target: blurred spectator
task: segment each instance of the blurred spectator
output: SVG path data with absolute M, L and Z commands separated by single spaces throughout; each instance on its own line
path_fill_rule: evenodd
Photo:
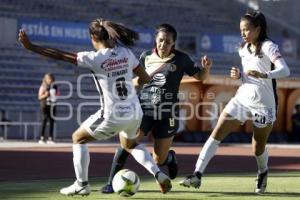
M 296 142 L 300 142 L 300 104 L 295 105 L 296 113 L 292 115 L 292 141 Z
M 296 58 L 297 58 L 297 40 L 295 38 L 291 38 L 289 33 L 285 28 L 282 32 L 282 38 L 283 36 L 282 45 L 282 54 L 287 57 Z
M 57 87 L 54 83 L 55 79 L 53 75 L 49 73 L 48 73 L 46 74 L 45 74 L 40 87 L 39 89 L 38 98 L 40 100 L 41 116 L 41 123 L 40 138 L 39 143 L 42 144 L 47 143 L 45 142 L 52 144 L 54 143 L 53 138 L 53 132 L 54 124 L 55 120 L 54 119 L 56 112 L 56 105 L 55 107 L 57 92 L 58 94 Z M 48 141 L 45 137 L 45 128 L 46 130 L 47 121 L 49 121 L 50 124 Z

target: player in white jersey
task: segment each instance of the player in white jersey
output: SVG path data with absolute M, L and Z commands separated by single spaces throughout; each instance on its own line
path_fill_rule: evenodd
M 220 116 L 218 122 L 211 135 L 206 142 L 199 155 L 193 174 L 180 181 L 180 185 L 191 187 L 199 188 L 201 184 L 201 177 L 208 163 L 215 153 L 220 143 L 231 131 L 236 129 L 247 120 L 251 120 L 253 125 L 253 131 L 252 144 L 258 167 L 258 173 L 255 192 L 259 194 L 264 193 L 267 185 L 268 167 L 268 153 L 266 149 L 266 143 L 276 117 L 277 100 L 275 79 L 289 76 L 290 71 L 286 63 L 278 50 L 278 46 L 267 37 L 267 24 L 264 16 L 260 11 L 247 12 L 241 19 L 240 24 L 241 35 L 244 41 L 239 50 L 239 54 L 242 62 L 242 71 L 237 67 L 232 67 L 230 74 L 231 78 L 236 79 L 242 79 L 242 84 L 239 88 L 236 94 L 225 107 Z
M 101 97 L 101 109 L 87 119 L 72 135 L 73 145 L 73 161 L 76 177 L 76 181 L 71 186 L 61 189 L 59 192 L 65 195 L 90 195 L 90 186 L 88 182 L 88 169 L 90 158 L 87 145 L 86 143 L 97 139 L 106 139 L 120 133 L 120 138 L 121 146 L 131 153 L 136 160 L 147 169 L 150 173 L 154 175 L 162 193 L 169 192 L 172 186 L 169 177 L 162 172 L 160 170 L 153 160 L 149 152 L 140 144 L 136 143 L 136 133 L 141 121 L 143 114 L 132 83 L 133 72 L 139 77 L 138 83 L 142 84 L 148 82 L 150 78 L 131 51 L 129 47 L 134 46 L 136 40 L 138 40 L 138 33 L 119 24 L 102 19 L 96 19 L 91 22 L 89 28 L 92 43 L 96 51 L 84 52 L 80 52 L 76 54 L 66 52 L 51 48 L 47 48 L 32 44 L 26 35 L 24 30 L 20 30 L 19 35 L 19 40 L 23 45 L 27 49 L 45 56 L 69 62 L 89 69 L 92 71 L 96 85 Z

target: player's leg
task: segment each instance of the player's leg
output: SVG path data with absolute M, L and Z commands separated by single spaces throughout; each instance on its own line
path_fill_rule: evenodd
M 253 133 L 252 142 L 253 152 L 257 161 L 258 171 L 256 183 L 256 187 L 255 192 L 259 194 L 264 193 L 267 185 L 268 171 L 268 152 L 266 148 L 266 144 L 269 136 L 272 130 L 273 124 L 276 119 L 276 108 L 260 108 L 252 107 L 252 111 L 251 111 L 253 118 L 252 117 L 253 123 Z
M 110 172 L 107 184 L 101 188 L 101 192 L 104 193 L 109 194 L 114 192 L 113 188 L 112 187 L 112 181 L 114 176 L 118 171 L 122 169 L 126 162 L 129 152 L 122 148 L 123 147 L 118 147 L 116 150 L 112 163 Z M 143 138 L 145 134 L 143 130 L 148 131 L 151 124 L 152 118 L 145 116 L 143 116 L 141 127 L 142 128 L 137 131 L 137 137 L 136 139 L 138 143 L 142 138 Z M 120 133 L 120 142 L 122 138 L 121 134 Z
M 195 168 L 194 173 L 191 175 L 186 177 L 184 180 L 180 181 L 180 185 L 187 187 L 190 187 L 199 188 L 201 184 L 201 178 L 204 171 L 209 162 L 213 157 L 220 143 L 232 130 L 237 128 L 239 127 L 241 122 L 237 120 L 233 119 L 227 119 L 232 117 L 224 111 L 220 116 L 217 124 L 211 135 L 207 140 L 204 145 L 198 157 Z
M 114 192 L 112 185 L 112 181 L 115 174 L 122 169 L 125 164 L 130 153 L 120 146 L 120 147 L 117 148 L 114 156 L 113 159 L 112 163 L 108 180 L 107 184 L 101 188 L 101 192 L 105 194 L 115 193 Z M 141 137 L 145 136 L 144 135 L 143 133 L 141 134 L 139 130 L 138 132 L 137 141 L 139 141 Z M 121 141 L 121 138 L 120 139 Z
M 170 191 L 172 186 L 169 177 L 162 172 L 160 170 L 154 161 L 151 155 L 146 148 L 142 144 L 138 144 L 136 140 L 136 131 L 139 126 L 140 122 L 136 122 L 136 127 L 133 122 L 128 128 L 120 133 L 120 138 L 121 146 L 126 150 L 133 156 L 135 160 L 143 166 L 156 178 L 157 182 L 160 186 L 161 190 L 162 193 L 166 193 Z
M 154 137 L 154 146 L 153 157 L 156 163 L 160 166 L 162 166 L 167 165 L 168 167 L 169 175 L 171 179 L 175 179 L 177 175 L 178 171 L 178 166 L 175 152 L 174 150 L 170 150 L 174 137 L 174 135 L 177 129 L 178 125 L 178 121 L 173 118 L 166 118 L 164 119 L 158 120 L 157 119 L 155 124 L 154 125 L 152 133 Z
M 90 187 L 88 183 L 88 170 L 90 159 L 88 148 L 86 142 L 93 141 L 97 139 L 106 139 L 109 135 L 105 133 L 105 129 L 102 127 L 108 127 L 107 122 L 103 118 L 99 118 L 101 115 L 101 111 L 98 111 L 83 122 L 81 126 L 74 132 L 72 136 L 73 144 L 73 161 L 74 169 L 76 176 L 76 180 L 73 185 L 67 187 L 60 190 L 60 193 L 67 195 L 88 195 L 90 192 Z M 101 132 L 102 128 L 104 131 L 103 133 Z
M 209 162 L 215 154 L 216 151 L 221 141 L 233 130 L 237 129 L 241 124 L 245 122 L 248 116 L 248 113 L 250 113 L 249 109 L 244 107 L 243 105 L 238 102 L 233 98 L 226 106 L 222 112 L 218 120 L 217 124 L 212 133 L 205 143 L 201 151 L 197 160 L 195 168 L 194 173 L 186 178 L 180 182 L 180 185 L 187 187 L 191 187 L 199 188 L 201 184 L 201 177 Z
M 268 168 L 268 152 L 266 148 L 266 144 L 270 133 L 271 133 L 272 128 L 272 124 L 270 124 L 265 127 L 261 128 L 254 126 L 253 127 L 253 135 L 252 140 L 253 152 L 254 152 L 257 163 L 258 169 L 258 173 L 256 183 L 256 187 L 255 192 L 259 194 L 264 193 L 267 186 Z
M 114 193 L 114 191 L 112 185 L 112 181 L 115 174 L 122 169 L 126 161 L 129 154 L 126 150 L 121 147 L 117 147 L 117 148 L 114 155 L 109 175 L 107 184 L 103 186 L 100 190 L 102 193 L 107 194 Z
M 76 181 L 71 186 L 64 188 L 60 189 L 60 193 L 66 195 L 89 195 L 90 193 L 90 187 L 88 181 L 88 170 L 90 159 L 89 150 L 88 152 L 87 142 L 95 140 L 85 128 L 81 126 L 81 127 L 76 130 L 73 134 L 72 136 L 73 144 L 73 161 L 74 169 L 76 176 Z

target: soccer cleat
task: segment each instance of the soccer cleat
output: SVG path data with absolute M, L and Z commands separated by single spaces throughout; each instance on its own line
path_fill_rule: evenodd
M 169 177 L 165 174 L 162 172 L 160 171 L 155 174 L 156 181 L 159 185 L 160 187 L 160 191 L 164 194 L 170 191 L 172 187 L 171 181 Z
M 268 170 L 263 173 L 259 173 L 257 176 L 256 183 L 256 187 L 255 192 L 258 194 L 262 194 L 264 193 L 267 186 Z
M 111 184 L 109 184 L 105 185 L 105 186 L 101 188 L 101 193 L 108 194 L 114 193 L 114 192 L 113 188 Z
M 179 185 L 186 187 L 190 188 L 189 187 L 199 188 L 201 185 L 201 173 L 197 172 L 195 175 L 195 173 L 192 175 L 187 176 L 185 179 L 179 182 Z
M 169 154 L 173 155 L 172 156 L 172 161 L 166 166 L 168 166 L 168 170 L 170 179 L 175 179 L 177 175 L 178 171 L 178 166 L 176 156 L 175 151 L 171 150 L 170 149 Z
M 76 180 L 71 186 L 67 187 L 61 189 L 60 192 L 61 194 L 69 196 L 78 195 L 85 196 L 89 195 L 91 191 L 90 192 L 90 188 L 89 184 L 88 184 L 84 186 L 80 186 Z

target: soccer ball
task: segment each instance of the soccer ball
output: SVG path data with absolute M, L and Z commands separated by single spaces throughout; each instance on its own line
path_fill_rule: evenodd
M 114 191 L 120 195 L 120 196 L 127 197 L 134 195 L 138 190 L 140 185 L 140 180 L 138 176 L 135 172 L 128 169 L 125 169 L 121 170 L 115 175 L 113 179 L 112 184 Z

